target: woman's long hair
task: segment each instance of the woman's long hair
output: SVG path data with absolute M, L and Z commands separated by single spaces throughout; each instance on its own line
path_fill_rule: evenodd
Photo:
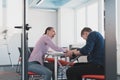
M 47 34 L 47 31 L 53 29 L 53 27 L 47 27 L 44 34 Z

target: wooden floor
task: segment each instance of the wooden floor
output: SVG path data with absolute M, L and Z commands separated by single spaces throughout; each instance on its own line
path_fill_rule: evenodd
M 15 66 L 11 67 L 13 66 L 3 66 L 1 67 L 0 68 L 0 80 L 21 80 L 21 75 L 18 73 L 16 73 L 16 67 Z
M 13 66 L 0 66 L 0 80 L 21 80 L 21 75 L 20 74 L 16 72 L 16 67 L 15 66 L 11 67 Z M 119 77 L 118 75 L 117 80 L 120 80 L 120 76 Z

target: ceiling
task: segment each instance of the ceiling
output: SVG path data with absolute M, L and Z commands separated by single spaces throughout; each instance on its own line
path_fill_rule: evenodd
M 86 3 L 87 2 L 91 0 L 28 0 L 29 6 L 30 8 L 34 8 L 45 9 L 50 9 L 57 10 L 59 8 L 64 7 L 75 8 L 81 5 L 82 4 Z
M 63 7 L 76 8 L 80 6 L 80 5 L 88 2 L 89 1 L 91 0 L 27 0 L 28 2 L 29 8 L 35 8 L 44 9 L 57 10 L 59 8 Z M 7 0 L 3 0 L 3 7 L 6 7 L 6 4 Z

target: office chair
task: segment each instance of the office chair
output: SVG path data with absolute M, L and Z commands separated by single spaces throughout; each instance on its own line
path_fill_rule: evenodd
M 18 63 L 16 67 L 16 72 L 19 73 L 21 72 L 21 69 L 22 65 L 21 67 L 22 55 L 22 51 L 21 47 L 18 47 L 18 48 L 20 54 L 18 59 Z M 31 50 L 33 50 L 31 46 L 29 49 L 28 47 L 28 53 L 27 57 L 28 59 L 31 53 Z
M 18 47 L 18 49 L 20 53 L 18 60 L 17 66 L 16 67 L 16 71 L 17 73 L 21 73 L 21 64 L 22 58 L 21 60 L 22 55 L 22 51 L 20 47 Z
M 39 75 L 36 73 L 29 71 L 28 74 L 29 80 L 44 80 L 44 75 Z
M 44 75 L 38 75 L 38 74 L 34 72 L 28 71 L 28 74 L 29 80 L 44 80 Z M 22 50 L 19 46 L 18 49 L 20 53 L 19 60 L 18 58 L 18 63 L 16 68 L 16 72 L 21 74 L 21 69 L 22 65 L 21 67 L 22 54 L 21 55 L 22 51 Z M 29 58 L 31 51 L 32 53 L 33 48 L 34 47 L 29 47 L 28 50 L 29 55 L 28 56 Z
M 82 78 L 84 80 L 90 79 L 93 80 L 105 80 L 105 76 L 103 75 L 98 75 L 94 74 L 96 75 L 90 74 L 85 74 L 87 75 L 83 75 Z

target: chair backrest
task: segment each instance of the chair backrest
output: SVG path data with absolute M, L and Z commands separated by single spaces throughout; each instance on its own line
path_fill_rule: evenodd
M 33 47 L 29 47 L 29 49 L 32 53 L 33 50 Z
M 18 48 L 20 55 L 19 57 L 22 57 L 22 50 L 19 46 Z
M 33 47 L 28 47 L 28 52 L 27 57 L 28 59 L 33 49 Z M 20 47 L 18 47 L 18 49 L 20 53 L 20 57 L 22 57 L 22 48 Z

